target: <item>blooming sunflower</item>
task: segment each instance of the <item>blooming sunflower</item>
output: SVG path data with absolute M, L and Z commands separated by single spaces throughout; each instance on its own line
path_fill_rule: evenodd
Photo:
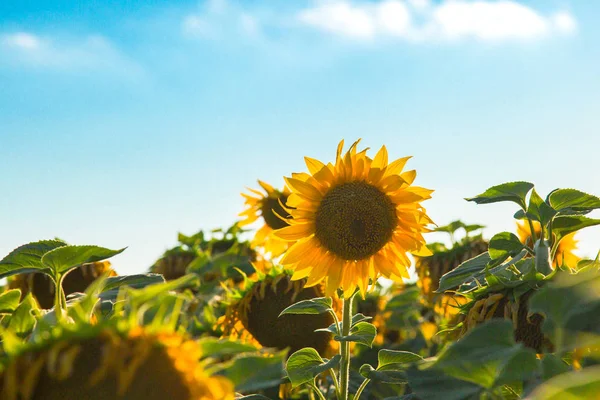
M 295 270 L 293 279 L 308 278 L 307 285 L 312 287 L 325 279 L 327 296 L 333 295 L 338 288 L 342 288 L 346 299 L 358 287 L 364 297 L 370 283 L 375 281 L 380 275 L 396 280 L 409 277 L 407 269 L 411 263 L 406 253 L 429 255 L 422 233 L 429 231 L 426 226 L 432 222 L 420 202 L 430 198 L 433 190 L 412 186 L 417 173 L 413 170 L 401 172 L 410 157 L 401 158 L 388 164 L 388 155 L 386 147 L 382 147 L 373 159 L 366 155 L 367 149 L 357 152 L 358 140 L 342 155 L 343 141 L 337 147 L 336 163 L 325 164 L 315 159 L 305 157 L 309 173 L 293 174 L 285 180 L 292 191 L 287 202 L 291 217 L 290 226 L 275 231 L 276 236 L 293 243 L 280 262 Z
M 575 238 L 575 233 L 572 233 L 562 238 L 559 244 L 553 260 L 553 266 L 554 268 L 565 265 L 572 269 L 576 268 L 577 263 L 582 259 L 572 252 L 577 249 L 578 242 Z M 521 223 L 517 220 L 517 233 L 522 243 L 534 247 L 531 238 L 531 231 L 528 223 L 524 221 Z M 534 232 L 537 238 L 539 238 L 541 234 L 541 223 L 532 220 Z
M 121 334 L 115 328 L 100 327 L 86 327 L 84 332 L 66 332 L 60 337 L 25 351 L 11 359 L 0 376 L 1 383 L 0 392 L 1 398 L 5 400 L 50 400 L 83 399 L 91 400 L 132 399 L 230 400 L 234 399 L 233 385 L 227 378 L 208 375 L 199 361 L 202 352 L 196 343 L 172 332 L 151 332 L 139 326 Z
M 55 285 L 48 275 L 41 273 L 28 273 L 14 276 L 9 281 L 9 288 L 14 289 L 20 289 L 22 294 L 23 299 L 30 291 L 38 302 L 39 306 L 44 309 L 51 309 L 54 305 L 55 289 Z M 66 276 L 62 285 L 65 295 L 67 295 L 78 292 L 84 292 L 90 284 L 103 274 L 107 273 L 110 277 L 118 275 L 111 267 L 110 261 L 101 261 L 82 265 L 70 271 Z
M 245 200 L 246 210 L 238 215 L 245 218 L 239 224 L 239 226 L 246 226 L 256 221 L 261 217 L 265 224 L 256 232 L 251 244 L 254 247 L 262 247 L 274 257 L 278 256 L 285 252 L 288 247 L 288 242 L 273 235 L 274 230 L 290 226 L 286 219 L 290 218 L 290 215 L 284 207 L 291 192 L 286 186 L 282 191 L 276 189 L 272 186 L 265 182 L 258 180 L 259 185 L 264 189 L 266 195 L 259 191 L 254 189 L 248 188 L 251 194 L 241 193 Z

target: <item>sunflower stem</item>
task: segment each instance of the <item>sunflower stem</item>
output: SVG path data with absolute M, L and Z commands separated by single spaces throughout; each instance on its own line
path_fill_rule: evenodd
M 313 390 L 318 396 L 320 400 L 326 400 L 326 399 L 323 394 L 315 384 L 313 383 L 311 386 Z
M 368 384 L 371 380 L 367 378 L 362 382 L 362 383 L 358 389 L 354 398 L 354 400 L 359 400 L 360 397 L 362 393 Z
M 331 309 L 330 308 L 330 313 L 333 317 L 335 324 L 336 330 L 338 335 L 341 335 L 341 331 L 340 322 L 335 311 Z
M 62 276 L 54 278 L 55 290 L 55 298 L 54 311 L 57 321 L 60 322 L 63 320 L 63 300 L 64 294 L 62 288 Z M 66 304 L 66 299 L 64 299 L 64 300 Z
M 341 346 L 340 380 L 340 400 L 348 400 L 348 387 L 349 381 L 350 359 L 350 341 L 342 341 Z M 347 299 L 343 299 L 343 308 L 342 331 L 342 336 L 345 337 L 349 336 L 352 316 L 352 302 L 354 294 Z
M 330 369 L 329 371 L 332 378 L 336 393 L 336 397 L 339 398 L 340 396 L 340 388 L 338 379 L 334 369 Z

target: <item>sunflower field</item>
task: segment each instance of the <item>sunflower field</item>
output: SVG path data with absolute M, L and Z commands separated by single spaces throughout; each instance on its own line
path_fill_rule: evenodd
M 284 173 L 285 186 L 277 187 L 259 180 L 257 187 L 241 193 L 239 221 L 228 229 L 178 236 L 179 245 L 165 252 L 144 274 L 121 275 L 111 267 L 110 258 L 127 249 L 110 249 L 95 245 L 70 244 L 56 237 L 23 245 L 1 258 L 0 268 L 3 285 L 0 295 L 0 399 L 5 400 L 163 400 L 302 399 L 337 400 L 600 399 L 600 259 L 581 259 L 574 254 L 577 231 L 600 223 L 589 214 L 600 208 L 600 198 L 571 188 L 556 189 L 547 194 L 538 193 L 532 182 L 499 183 L 466 200 L 493 209 L 493 203 L 508 202 L 514 207 L 514 232 L 492 232 L 484 238 L 482 225 L 454 221 L 444 224 L 429 217 L 425 207 L 434 190 L 416 185 L 416 171 L 405 168 L 411 157 L 389 160 L 386 146 L 371 155 L 356 142 L 346 149 L 342 140 L 331 162 L 305 157 L 307 172 Z M 428 241 L 430 231 L 449 235 L 446 244 Z

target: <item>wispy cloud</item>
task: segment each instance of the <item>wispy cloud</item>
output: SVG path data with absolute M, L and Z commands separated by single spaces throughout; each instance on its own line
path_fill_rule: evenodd
M 360 2 L 344 0 L 316 1 L 313 6 L 300 11 L 297 15 L 297 21 L 311 28 L 350 39 L 371 40 L 379 38 L 391 38 L 414 41 L 440 41 L 468 39 L 476 39 L 482 41 L 525 40 L 537 39 L 554 34 L 570 34 L 576 31 L 577 25 L 575 18 L 567 11 L 561 10 L 548 15 L 530 7 L 510 0 L 488 1 L 445 0 L 440 3 L 433 3 L 427 0 L 385 0 L 377 2 Z
M 35 34 L 30 32 L 22 31 L 18 32 L 0 33 L 0 65 L 9 65 L 26 68 L 41 68 L 55 70 L 65 70 L 85 72 L 93 71 L 114 72 L 129 75 L 141 75 L 143 71 L 139 65 L 123 54 L 108 40 L 100 35 L 90 35 L 79 38 L 69 37 L 69 38 Z
M 213 39 L 220 38 L 232 32 L 248 37 L 257 37 L 262 35 L 262 24 L 259 16 L 254 14 L 252 10 L 247 10 L 240 4 L 223 0 L 208 0 L 197 12 L 186 15 L 183 19 L 181 27 L 184 36 L 190 38 Z

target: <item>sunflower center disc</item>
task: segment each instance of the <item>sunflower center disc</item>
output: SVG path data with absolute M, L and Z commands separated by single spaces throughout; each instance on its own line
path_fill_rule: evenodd
M 289 213 L 283 209 L 279 203 L 279 198 L 283 204 L 286 204 L 287 196 L 282 194 L 278 197 L 267 197 L 262 201 L 261 212 L 263 218 L 265 222 L 270 228 L 275 229 L 280 229 L 285 227 L 289 225 L 284 221 L 279 218 L 275 213 L 282 217 L 287 218 L 291 217 Z
M 330 190 L 323 198 L 317 210 L 316 217 L 316 229 L 315 236 L 326 249 L 345 260 L 360 260 L 368 258 L 376 253 L 391 239 L 393 231 L 397 224 L 397 218 L 394 205 L 388 197 L 378 189 L 368 183 L 357 181 L 342 184 Z

